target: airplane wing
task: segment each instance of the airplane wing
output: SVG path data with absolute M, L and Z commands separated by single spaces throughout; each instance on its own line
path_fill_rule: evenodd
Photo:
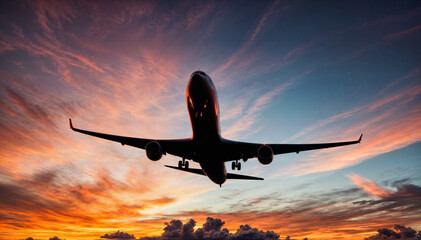
M 228 159 L 225 161 L 229 161 L 236 160 L 246 158 L 253 158 L 257 157 L 257 152 L 260 147 L 265 145 L 271 147 L 274 155 L 281 154 L 296 152 L 297 153 L 304 151 L 319 149 L 336 147 L 350 145 L 360 143 L 362 138 L 363 134 L 361 134 L 358 140 L 350 141 L 338 142 L 326 143 L 304 144 L 268 144 L 250 143 L 233 141 L 229 140 L 224 140 L 227 144 Z
M 92 136 L 109 140 L 121 143 L 123 145 L 127 145 L 138 148 L 145 149 L 147 143 L 154 141 L 158 142 L 163 148 L 164 154 L 168 153 L 177 156 L 187 159 L 192 159 L 192 151 L 190 151 L 191 140 L 190 138 L 182 139 L 177 139 L 163 140 L 155 139 L 137 138 L 121 136 L 107 134 L 96 132 L 84 130 L 73 127 L 71 119 L 69 119 L 70 128 L 74 131 Z

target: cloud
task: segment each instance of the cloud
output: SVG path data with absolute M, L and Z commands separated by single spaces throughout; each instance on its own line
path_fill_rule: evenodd
M 394 23 L 407 21 L 413 18 L 419 17 L 421 13 L 421 8 L 414 8 L 409 11 L 402 14 L 391 15 L 384 17 L 380 18 L 376 20 L 363 23 L 360 28 L 362 29 L 365 28 L 374 27 L 378 27 L 379 25 L 392 24 Z
M 37 105 L 32 102 L 31 102 L 21 95 L 12 89 L 10 88 L 6 88 L 4 89 L 8 96 L 10 100 L 10 101 L 14 103 L 14 106 L 18 107 L 23 113 L 31 118 L 35 121 L 39 121 L 42 124 L 53 126 L 55 125 L 52 121 L 51 117 L 43 107 Z
M 134 224 L 126 222 L 130 229 L 136 229 L 139 225 L 152 226 L 162 230 L 162 222 L 169 218 L 184 219 L 192 218 L 205 220 L 201 227 L 196 227 L 196 221 L 191 219 L 185 222 L 178 220 L 172 220 L 166 223 L 163 231 L 159 237 L 139 237 L 143 240 L 152 239 L 158 240 L 179 239 L 279 239 L 280 234 L 302 237 L 307 236 L 314 239 L 338 238 L 350 234 L 366 235 L 373 232 L 379 225 L 388 225 L 398 221 L 406 225 L 412 225 L 417 224 L 419 214 L 421 214 L 421 187 L 416 185 L 407 183 L 407 180 L 397 180 L 392 185 L 397 188 L 388 195 L 375 196 L 363 194 L 360 188 L 352 188 L 332 191 L 310 195 L 300 196 L 294 199 L 280 198 L 278 193 L 269 194 L 264 198 L 247 198 L 247 202 L 240 201 L 227 210 L 221 212 L 203 211 L 194 211 L 178 212 L 171 215 L 159 215 L 153 220 L 135 220 Z M 105 228 L 112 228 L 116 225 L 107 221 L 119 216 L 124 218 L 137 216 L 133 211 L 131 216 L 121 208 L 126 207 L 119 205 L 120 211 L 110 212 L 114 205 L 99 205 L 92 197 L 102 198 L 101 189 L 112 189 L 117 190 L 115 185 L 110 185 L 114 180 L 107 180 L 111 182 L 98 185 L 97 194 L 92 196 L 82 191 L 80 194 L 90 207 L 98 206 L 109 210 L 92 215 L 86 207 L 84 214 L 77 218 L 70 214 L 78 214 L 77 206 L 68 206 L 73 212 L 69 212 L 63 203 L 54 208 L 55 202 L 31 193 L 27 193 L 21 188 L 15 186 L 7 187 L 2 187 L 1 191 L 7 196 L 10 202 L 0 199 L 0 208 L 5 209 L 11 209 L 11 212 L 3 212 L 11 218 L 14 207 L 21 206 L 18 211 L 30 218 L 23 220 L 8 220 L 9 224 L 16 223 L 22 224 L 25 228 L 37 226 L 27 221 L 39 220 L 46 217 L 53 218 L 58 222 L 56 226 L 66 226 L 67 222 L 82 221 L 84 228 L 98 224 Z M 34 183 L 48 189 L 51 177 L 45 177 L 39 174 L 34 178 L 44 184 Z M 51 197 L 77 203 L 78 199 L 66 199 L 55 189 L 56 194 Z M 39 218 L 34 216 L 35 210 L 39 212 Z M 151 235 L 150 233 L 144 232 L 141 236 Z M 106 198 L 107 201 L 120 201 Z M 143 208 L 135 205 L 133 209 Z M 320 222 L 325 223 L 321 229 Z M 271 230 L 266 231 L 260 230 L 262 228 Z M 21 208 L 27 204 L 29 208 Z M 88 185 L 82 188 L 88 189 Z M 217 218 L 207 216 L 219 216 Z M 268 208 L 266 203 L 270 203 Z
M 52 34 L 54 26 L 55 27 L 61 28 L 63 21 L 71 22 L 75 18 L 75 14 L 72 7 L 68 3 L 51 1 L 47 0 L 42 0 L 44 1 L 28 2 L 34 8 L 37 18 L 39 25 L 42 26 L 45 31 Z
M 369 206 L 367 207 L 378 205 L 378 206 L 383 205 L 387 208 L 387 205 L 395 207 L 399 206 L 404 208 L 408 210 L 416 208 L 421 207 L 421 204 L 417 203 L 419 200 L 421 203 L 421 187 L 411 184 L 405 183 L 405 181 L 398 181 L 393 184 L 397 189 L 394 191 L 380 187 L 374 182 L 368 179 L 359 176 L 355 174 L 351 174 L 346 176 L 353 180 L 353 184 L 357 185 L 359 187 L 370 196 L 374 196 L 380 199 L 374 200 L 368 200 L 356 201 L 352 203 L 362 206 Z
M 279 58 L 278 56 L 274 58 L 267 58 L 262 56 L 262 49 L 259 49 L 259 37 L 264 31 L 272 28 L 278 21 L 295 3 L 288 1 L 274 0 L 259 19 L 257 25 L 242 38 L 245 40 L 238 44 L 238 48 L 222 62 L 210 74 L 220 79 L 230 79 L 230 82 L 219 82 L 222 86 L 234 83 L 233 79 L 238 79 L 238 81 L 244 81 L 244 79 L 250 79 L 251 77 L 263 72 L 264 73 L 268 72 L 273 69 L 279 68 L 288 62 L 285 60 L 291 60 L 295 53 L 287 53 L 288 57 Z M 300 50 L 297 50 L 300 54 L 314 44 L 306 46 L 299 46 Z M 275 49 L 272 48 L 267 51 L 272 51 Z
M 270 102 L 273 98 L 281 93 L 294 84 L 294 81 L 288 81 L 269 91 L 255 99 L 251 106 L 246 110 L 246 114 L 244 114 L 229 127 L 228 130 L 223 133 L 223 135 L 229 138 L 237 138 L 239 134 L 250 129 L 254 124 L 260 113 Z M 246 137 L 244 134 L 242 137 Z
M 179 239 L 202 240 L 216 240 L 220 239 L 231 240 L 241 240 L 245 239 L 252 240 L 274 240 L 279 239 L 279 235 L 272 231 L 263 231 L 256 228 L 251 228 L 248 224 L 239 226 L 235 233 L 230 233 L 227 228 L 222 228 L 225 222 L 220 219 L 209 217 L 207 217 L 206 221 L 201 228 L 195 228 L 197 222 L 192 219 L 183 224 L 183 222 L 179 220 L 171 220 L 170 223 L 165 223 L 164 232 L 158 237 L 140 237 L 139 240 L 175 240 Z M 114 238 L 107 234 L 101 237 L 110 239 L 115 238 L 119 239 L 121 235 L 127 236 L 130 238 L 134 238 L 134 236 L 127 233 L 122 234 L 120 231 Z M 103 237 L 108 236 L 110 237 Z
M 225 223 L 225 222 L 219 219 L 215 219 L 210 217 L 207 217 L 206 221 L 203 225 L 203 227 L 196 230 L 195 234 L 197 239 L 227 239 L 229 235 L 229 233 L 228 229 L 224 228 L 222 230 L 222 228 Z
M 51 238 L 48 239 L 51 240 L 63 240 L 61 239 L 59 237 L 55 236 Z M 29 237 L 24 240 L 34 240 L 34 238 L 30 237 Z M 64 240 L 66 239 L 62 239 Z
M 252 228 L 248 225 L 241 225 L 237 231 L 236 232 L 230 239 L 235 240 L 249 239 L 252 240 L 272 240 L 279 239 L 279 235 L 272 231 L 266 231 L 266 232 L 259 230 L 256 228 Z
M 60 146 L 70 145 L 69 140 L 62 135 L 62 131 L 68 128 L 62 128 L 60 121 L 64 121 L 69 115 L 76 115 L 76 109 L 84 110 L 83 106 L 77 101 L 62 98 L 54 93 L 48 93 L 32 85 L 21 79 L 17 79 L 4 74 L 3 78 L 9 80 L 4 82 L 0 83 L 0 112 L 3 116 L 0 120 L 0 144 L 6 148 L 0 154 L 3 159 L 0 168 L 4 170 L 11 166 L 16 166 L 20 169 L 30 168 L 42 162 L 59 162 L 64 159 L 57 157 Z
M 352 180 L 353 180 L 353 184 L 357 185 L 369 194 L 378 197 L 388 197 L 391 195 L 391 191 L 380 187 L 377 184 L 370 180 L 359 176 L 360 175 L 354 174 L 351 174 L 346 176 Z
M 193 239 L 194 237 L 193 235 L 194 229 L 193 229 L 196 223 L 194 220 L 190 219 L 187 223 L 183 224 L 180 220 L 173 220 L 169 223 L 165 223 L 166 227 L 164 229 L 162 236 L 165 240 L 167 238 L 170 239 Z
M 418 66 L 403 77 L 395 80 L 395 84 L 406 82 L 405 87 L 397 88 L 392 88 L 393 84 L 386 86 L 384 90 L 369 103 L 358 105 L 352 108 L 315 123 L 295 134 L 288 142 L 297 139 L 301 141 L 326 142 L 357 139 L 359 133 L 365 133 L 360 145 L 310 152 L 304 161 L 294 162 L 294 165 L 288 168 L 283 172 L 276 175 L 302 175 L 317 172 L 327 171 L 344 168 L 353 165 L 357 164 L 365 160 L 409 145 L 417 142 L 421 140 L 421 113 L 419 109 L 418 99 L 421 95 L 421 85 L 416 80 L 420 77 L 419 66 Z M 318 136 L 313 140 L 309 140 L 309 136 Z M 337 137 L 340 130 L 340 138 Z
M 338 239 L 345 236 L 368 236 L 381 225 L 390 225 L 397 221 L 407 225 L 418 225 L 421 209 L 421 187 L 404 181 L 397 181 L 393 185 L 396 190 L 391 190 L 390 194 L 375 196 L 367 194 L 363 189 L 354 187 L 343 189 L 336 189 L 318 193 L 298 195 L 293 198 L 283 197 L 285 192 L 274 192 L 267 195 L 264 199 L 260 197 L 243 199 L 236 193 L 235 204 L 230 205 L 229 209 L 222 212 L 197 210 L 180 213 L 176 216 L 202 218 L 206 216 L 215 216 L 226 221 L 225 226 L 232 231 L 238 226 L 247 224 L 270 230 L 280 234 L 295 236 L 302 238 L 307 237 L 311 239 Z M 224 204 L 222 198 L 220 204 Z M 324 227 L 320 226 L 321 221 Z
M 56 236 L 53 237 L 48 239 L 51 240 L 62 240 Z
M 250 134 L 254 133 L 257 129 L 254 124 L 256 123 L 258 118 L 263 110 L 270 105 L 271 101 L 276 97 L 283 93 L 290 88 L 294 86 L 304 77 L 308 75 L 312 71 L 307 71 L 293 77 L 286 81 L 280 84 L 269 91 L 262 94 L 253 101 L 247 109 L 244 104 L 244 100 L 239 104 L 234 106 L 233 110 L 228 110 L 230 117 L 239 116 L 228 128 L 229 129 L 223 132 L 223 136 L 229 138 L 239 138 L 241 132 L 241 137 L 245 137 Z M 243 110 L 245 114 L 239 114 L 243 112 Z M 250 130 L 254 128 L 254 132 Z
M 117 232 L 109 234 L 108 233 L 106 234 L 101 236 L 100 238 L 111 239 L 135 239 L 134 235 L 128 234 L 130 233 L 120 232 L 120 230 L 117 231 Z
M 165 223 L 166 227 L 165 226 L 164 231 L 160 237 L 149 238 L 147 237 L 143 238 L 139 238 L 139 240 L 146 239 L 166 240 L 168 239 L 175 240 L 179 239 L 204 240 L 219 240 L 217 239 L 236 240 L 248 239 L 251 240 L 272 240 L 279 239 L 279 235 L 271 231 L 263 231 L 256 228 L 252 228 L 248 225 L 241 225 L 235 233 L 230 233 L 227 228 L 222 228 L 225 222 L 220 219 L 207 217 L 206 221 L 201 228 L 194 229 L 196 222 L 192 219 L 183 224 L 180 220 L 173 220 L 169 223 Z
M 138 182 L 133 180 L 121 182 L 112 178 L 106 173 L 95 177 L 89 181 L 76 181 L 76 171 L 67 169 L 62 171 L 54 170 L 50 172 L 40 172 L 23 180 L 15 181 L 5 178 L 0 183 L 0 189 L 2 193 L 0 199 L 0 217 L 9 221 L 2 223 L 3 227 L 10 227 L 22 229 L 33 229 L 45 232 L 52 230 L 60 232 L 60 229 L 66 229 L 69 225 L 87 228 L 98 225 L 105 227 L 112 227 L 116 225 L 109 219 L 131 219 L 142 216 L 141 211 L 163 206 L 176 202 L 175 197 L 164 197 L 160 199 L 155 196 L 148 200 L 149 189 Z M 137 177 L 143 178 L 139 173 Z
M 398 38 L 405 37 L 405 36 L 413 34 L 421 30 L 421 25 L 420 25 L 401 31 L 402 32 L 393 33 L 383 37 L 383 39 L 388 40 L 393 40 Z
M 207 17 L 212 11 L 214 7 L 214 5 L 210 4 L 205 4 L 201 3 L 197 8 L 190 8 L 187 14 L 186 18 L 187 24 L 187 28 L 191 28 L 203 19 Z
M 145 3 L 139 4 L 123 3 L 98 5 L 94 2 L 86 2 L 85 11 L 76 11 L 78 3 L 38 2 L 27 2 L 36 17 L 22 17 L 22 23 L 11 25 L 11 32 L 0 31 L 0 44 L 5 43 L 13 56 L 23 54 L 22 67 L 26 67 L 25 73 L 1 70 L 0 99 L 0 142 L 2 146 L 0 171 L 1 179 L 0 187 L 9 195 L 0 197 L 0 217 L 9 220 L 1 225 L 2 229 L 12 229 L 12 234 L 23 229 L 34 229 L 44 232 L 55 229 L 60 233 L 79 226 L 93 232 L 100 231 L 94 226 L 114 227 L 117 220 L 134 226 L 136 219 L 149 214 L 162 214 L 160 209 L 180 203 L 179 195 L 183 195 L 182 201 L 189 201 L 191 196 L 207 190 L 203 185 L 195 184 L 187 194 L 182 183 L 188 176 L 181 178 L 176 173 L 154 166 L 153 171 L 141 150 L 127 148 L 122 151 L 121 145 L 102 141 L 100 147 L 96 144 L 98 140 L 70 132 L 67 118 L 83 116 L 74 122 L 80 126 L 97 130 L 112 131 L 117 134 L 126 135 L 169 137 L 174 134 L 170 125 L 184 121 L 188 127 L 188 120 L 184 104 L 184 86 L 177 81 L 187 81 L 187 76 L 181 79 L 174 57 L 182 55 L 164 51 L 173 58 L 161 56 L 162 42 L 152 42 L 154 46 L 138 49 L 138 40 L 119 45 L 107 39 L 107 34 L 127 40 L 118 33 L 121 25 L 148 15 L 153 7 Z M 124 31 L 130 38 L 139 37 L 142 30 L 136 27 L 136 31 Z M 155 184 L 160 185 L 161 194 L 153 190 Z M 114 11 L 118 6 L 128 11 Z M 24 25 L 31 26 L 35 31 L 29 31 Z M 106 11 L 94 10 L 107 8 L 110 14 Z M 107 19 L 95 25 L 100 19 Z M 80 29 L 73 33 L 70 29 Z M 81 24 L 80 19 L 88 20 Z M 203 17 L 196 18 L 196 23 Z M 174 22 L 167 18 L 168 23 Z
M 286 1 L 276 0 L 271 5 L 262 17 L 261 17 L 257 26 L 254 30 L 252 36 L 250 37 L 250 41 L 253 41 L 265 25 L 272 24 L 275 22 L 277 22 L 277 18 L 279 18 L 283 12 L 287 10 L 290 6 Z M 270 18 L 275 18 L 273 19 Z
M 421 239 L 421 231 L 416 231 L 410 227 L 407 227 L 396 224 L 394 227 L 395 230 L 384 228 L 377 230 L 379 234 L 377 234 L 364 239 L 367 240 L 378 240 L 397 239 L 401 239 L 410 240 Z

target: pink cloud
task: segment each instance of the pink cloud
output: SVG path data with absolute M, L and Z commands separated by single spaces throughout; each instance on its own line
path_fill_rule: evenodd
M 214 8 L 215 7 L 211 4 L 201 4 L 196 8 L 190 8 L 187 14 L 186 18 L 187 24 L 187 28 L 191 28 L 204 18 L 208 16 L 212 11 Z
M 374 182 L 368 179 L 362 177 L 356 174 L 351 174 L 349 175 L 345 175 L 352 180 L 354 184 L 361 188 L 367 193 L 370 195 L 378 197 L 387 197 L 391 195 L 391 191 L 387 189 L 383 188 L 379 186 Z
M 61 28 L 62 23 L 63 19 L 65 21 L 71 22 L 75 17 L 74 9 L 70 6 L 69 2 L 60 2 L 44 0 L 43 1 L 31 2 L 28 3 L 34 8 L 37 18 L 39 24 L 46 32 L 51 33 L 53 32 L 53 27 L 57 26 L 57 27 Z
M 421 84 L 416 84 L 393 92 L 377 99 L 370 103 L 355 107 L 348 111 L 341 113 L 320 121 L 299 132 L 287 141 L 298 139 L 301 141 L 308 141 L 308 136 L 319 136 L 311 142 L 326 142 L 357 139 L 359 133 L 365 133 L 361 144 L 341 148 L 321 150 L 312 152 L 302 161 L 297 162 L 292 166 L 288 167 L 283 174 L 301 175 L 310 173 L 327 171 L 344 168 L 353 165 L 357 164 L 365 160 L 394 150 L 399 149 L 421 140 L 421 114 L 419 105 L 415 104 L 413 100 L 421 95 Z M 413 78 L 418 78 L 418 75 L 414 75 Z M 353 124 L 346 123 L 352 120 Z

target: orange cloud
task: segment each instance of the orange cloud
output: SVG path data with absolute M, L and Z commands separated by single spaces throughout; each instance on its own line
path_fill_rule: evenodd
M 123 224 L 128 228 L 135 225 L 137 219 L 143 216 L 142 210 L 161 207 L 176 202 L 176 198 L 163 196 L 162 198 L 147 198 L 151 190 L 147 184 L 140 185 L 139 182 L 122 182 L 114 179 L 107 173 L 98 173 L 92 183 L 84 183 L 73 180 L 73 176 L 65 177 L 62 171 L 55 171 L 43 172 L 25 180 L 20 180 L 16 183 L 0 182 L 1 195 L 0 200 L 1 214 L 10 220 L 0 223 L 0 229 L 17 229 L 28 234 L 34 231 L 38 232 L 37 237 L 47 238 L 53 230 L 59 235 L 69 236 L 70 229 L 76 233 L 82 233 L 85 237 L 93 233 L 103 233 L 108 229 L 114 228 L 116 223 Z M 141 178 L 140 173 L 136 176 Z M 101 229 L 97 229 L 99 225 Z
M 354 184 L 361 188 L 370 195 L 378 197 L 387 197 L 391 195 L 391 191 L 387 189 L 382 188 L 379 186 L 374 182 L 368 179 L 362 177 L 356 174 L 352 174 L 348 175 L 345 176 L 349 177 L 352 180 Z

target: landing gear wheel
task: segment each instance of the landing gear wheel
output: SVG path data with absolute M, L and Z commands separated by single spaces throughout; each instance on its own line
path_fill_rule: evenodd
M 189 168 L 189 162 L 187 161 L 183 158 L 183 159 L 178 162 L 178 168 L 183 168 L 183 167 L 187 169 Z
M 236 170 L 241 170 L 241 163 L 237 160 L 234 162 L 233 160 L 231 167 L 232 165 L 232 170 L 238 169 Z

